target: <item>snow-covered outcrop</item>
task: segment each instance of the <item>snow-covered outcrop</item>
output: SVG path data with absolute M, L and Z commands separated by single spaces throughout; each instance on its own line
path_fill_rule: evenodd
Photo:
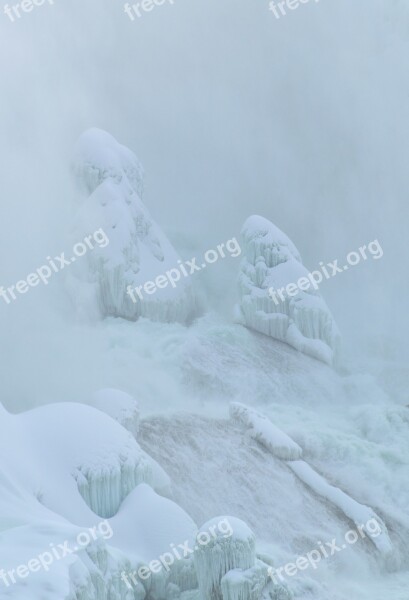
M 330 364 L 336 363 L 340 342 L 339 331 L 327 306 L 318 291 L 311 286 L 303 292 L 300 288 L 294 296 L 283 292 L 284 301 L 271 295 L 271 290 L 278 290 L 284 288 L 289 284 L 296 284 L 301 277 L 306 278 L 310 274 L 303 265 L 298 250 L 287 236 L 268 220 L 259 216 L 251 216 L 244 224 L 242 231 L 242 243 L 243 257 L 239 279 L 240 302 L 237 308 L 237 320 L 250 328 L 289 344 L 298 350 Z
M 243 404 L 233 401 L 230 405 L 230 418 L 234 421 L 245 427 L 250 436 L 258 441 L 270 451 L 275 456 L 284 460 L 296 460 L 302 457 L 302 451 L 301 447 L 282 431 L 273 424 L 267 417 Z
M 90 129 L 81 135 L 76 146 L 73 162 L 73 171 L 81 189 L 87 193 L 78 210 L 75 226 L 71 236 L 73 245 L 93 233 L 101 230 L 108 241 L 103 240 L 72 266 L 67 273 L 67 287 L 80 315 L 95 317 L 115 316 L 135 320 L 141 316 L 165 322 L 189 322 L 198 312 L 197 299 L 189 280 L 181 277 L 175 286 L 165 283 L 163 278 L 153 294 L 152 287 L 133 293 L 133 300 L 127 292 L 129 287 L 134 290 L 179 267 L 180 258 L 168 239 L 152 218 L 142 201 L 143 183 L 143 170 L 136 156 L 107 133 L 98 129 Z

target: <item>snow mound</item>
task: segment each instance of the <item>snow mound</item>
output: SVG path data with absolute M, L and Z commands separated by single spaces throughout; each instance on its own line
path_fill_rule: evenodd
M 302 457 L 302 451 L 301 447 L 282 431 L 278 428 L 265 416 L 253 409 L 247 407 L 243 404 L 236 402 L 230 402 L 230 416 L 232 420 L 245 426 L 250 436 L 255 439 L 268 449 L 275 457 L 285 460 L 296 460 Z
M 106 132 L 96 129 L 87 130 L 80 138 L 74 154 L 73 169 L 84 190 L 89 194 L 79 207 L 72 235 L 73 246 L 94 232 L 100 232 L 100 241 L 69 269 L 67 276 L 67 287 L 80 316 L 87 318 L 96 318 L 112 316 L 135 320 L 142 316 L 154 320 L 168 322 L 189 322 L 198 312 L 198 301 L 188 279 L 180 279 L 174 287 L 169 282 L 165 287 L 162 280 L 153 293 L 151 287 L 138 293 L 134 291 L 133 300 L 126 290 L 138 288 L 179 266 L 180 258 L 168 239 L 152 218 L 141 199 L 143 184 L 142 170 L 135 156 L 127 149 L 120 145 Z
M 340 342 L 340 335 L 331 313 L 318 291 L 311 286 L 305 291 L 300 289 L 292 296 L 285 292 L 283 301 L 270 295 L 269 290 L 278 290 L 290 284 L 296 284 L 301 277 L 307 277 L 309 273 L 302 263 L 299 252 L 289 238 L 268 220 L 259 216 L 250 216 L 242 227 L 243 253 L 239 283 L 240 301 L 236 311 L 238 321 L 250 328 L 289 344 L 298 350 L 329 364 L 336 363 Z

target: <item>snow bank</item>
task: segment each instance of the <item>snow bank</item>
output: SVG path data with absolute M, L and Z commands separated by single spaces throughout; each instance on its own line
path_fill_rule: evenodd
M 287 343 L 300 351 L 329 364 L 336 362 L 340 341 L 339 331 L 327 306 L 317 290 L 310 287 L 307 291 L 299 290 L 296 295 L 291 297 L 286 294 L 284 301 L 275 302 L 269 294 L 270 287 L 277 290 L 291 283 L 295 284 L 300 277 L 307 277 L 308 271 L 302 264 L 300 255 L 297 249 L 288 237 L 269 221 L 259 216 L 251 216 L 242 227 L 243 257 L 239 279 L 240 301 L 236 311 L 238 321 L 250 328 Z
M 230 416 L 232 420 L 244 426 L 247 430 L 251 437 L 255 439 L 268 449 L 272 454 L 278 458 L 285 460 L 296 460 L 302 457 L 302 451 L 301 447 L 282 431 L 278 428 L 265 416 L 252 409 L 247 407 L 243 404 L 235 402 L 230 402 Z
M 95 318 L 113 316 L 134 320 L 142 316 L 155 320 L 169 322 L 189 322 L 198 312 L 198 303 L 188 278 L 181 278 L 176 285 L 159 288 L 151 295 L 142 290 L 142 299 L 134 292 L 135 303 L 127 293 L 128 286 L 134 289 L 179 266 L 179 256 L 165 235 L 152 218 L 141 199 L 143 187 L 143 172 L 137 159 L 129 150 L 118 144 L 114 138 L 105 132 L 97 129 L 90 129 L 80 137 L 74 153 L 73 168 L 76 177 L 88 195 L 79 207 L 72 236 L 73 245 L 94 232 L 102 230 L 106 235 L 110 243 L 97 245 L 67 270 L 67 288 L 80 315 Z

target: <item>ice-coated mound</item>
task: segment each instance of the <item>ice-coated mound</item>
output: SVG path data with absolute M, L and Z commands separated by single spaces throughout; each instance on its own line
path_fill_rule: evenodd
M 135 156 L 106 132 L 96 129 L 87 130 L 80 138 L 74 153 L 73 170 L 87 196 L 80 205 L 71 237 L 73 246 L 96 232 L 98 241 L 67 271 L 67 287 L 80 316 L 96 318 L 112 316 L 135 320 L 142 316 L 156 321 L 188 323 L 198 312 L 197 301 L 188 278 L 181 277 L 176 285 L 171 285 L 165 276 L 168 270 L 179 268 L 180 258 L 167 237 L 152 218 L 141 199 L 143 187 L 143 171 Z M 135 291 L 138 287 L 154 281 L 159 275 L 163 276 L 159 284 L 152 293 L 152 286 Z M 133 296 L 127 293 L 129 288 L 133 290 Z
M 241 520 L 230 516 L 214 518 L 203 525 L 197 533 L 194 558 L 199 588 L 202 598 L 217 600 L 223 600 L 221 585 L 222 578 L 233 569 L 247 570 L 255 566 L 256 559 L 255 550 L 255 536 L 249 527 Z M 225 523 L 230 527 L 220 527 L 220 523 Z
M 290 284 L 296 284 L 301 277 L 307 277 L 309 273 L 302 263 L 300 255 L 297 249 L 288 237 L 267 219 L 255 215 L 248 218 L 242 227 L 243 257 L 239 279 L 240 300 L 237 312 L 237 320 L 252 329 L 287 343 L 302 352 L 329 364 L 334 364 L 337 358 L 340 342 L 340 334 L 331 313 L 318 291 L 311 286 L 305 291 L 299 289 L 293 297 L 284 292 L 284 301 L 278 296 L 271 295 L 271 290 L 279 290 Z

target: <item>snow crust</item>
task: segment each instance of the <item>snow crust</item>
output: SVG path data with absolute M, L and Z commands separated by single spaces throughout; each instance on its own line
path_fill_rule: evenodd
M 243 256 L 239 278 L 240 301 L 236 311 L 236 319 L 248 327 L 289 344 L 300 351 L 329 364 L 336 363 L 340 345 L 340 334 L 331 313 L 318 291 L 310 287 L 307 291 L 299 290 L 295 296 L 291 297 L 286 294 L 284 302 L 279 300 L 277 304 L 269 294 L 269 288 L 279 289 L 308 275 L 307 269 L 303 266 L 298 250 L 288 237 L 267 219 L 254 215 L 247 219 L 242 228 Z

